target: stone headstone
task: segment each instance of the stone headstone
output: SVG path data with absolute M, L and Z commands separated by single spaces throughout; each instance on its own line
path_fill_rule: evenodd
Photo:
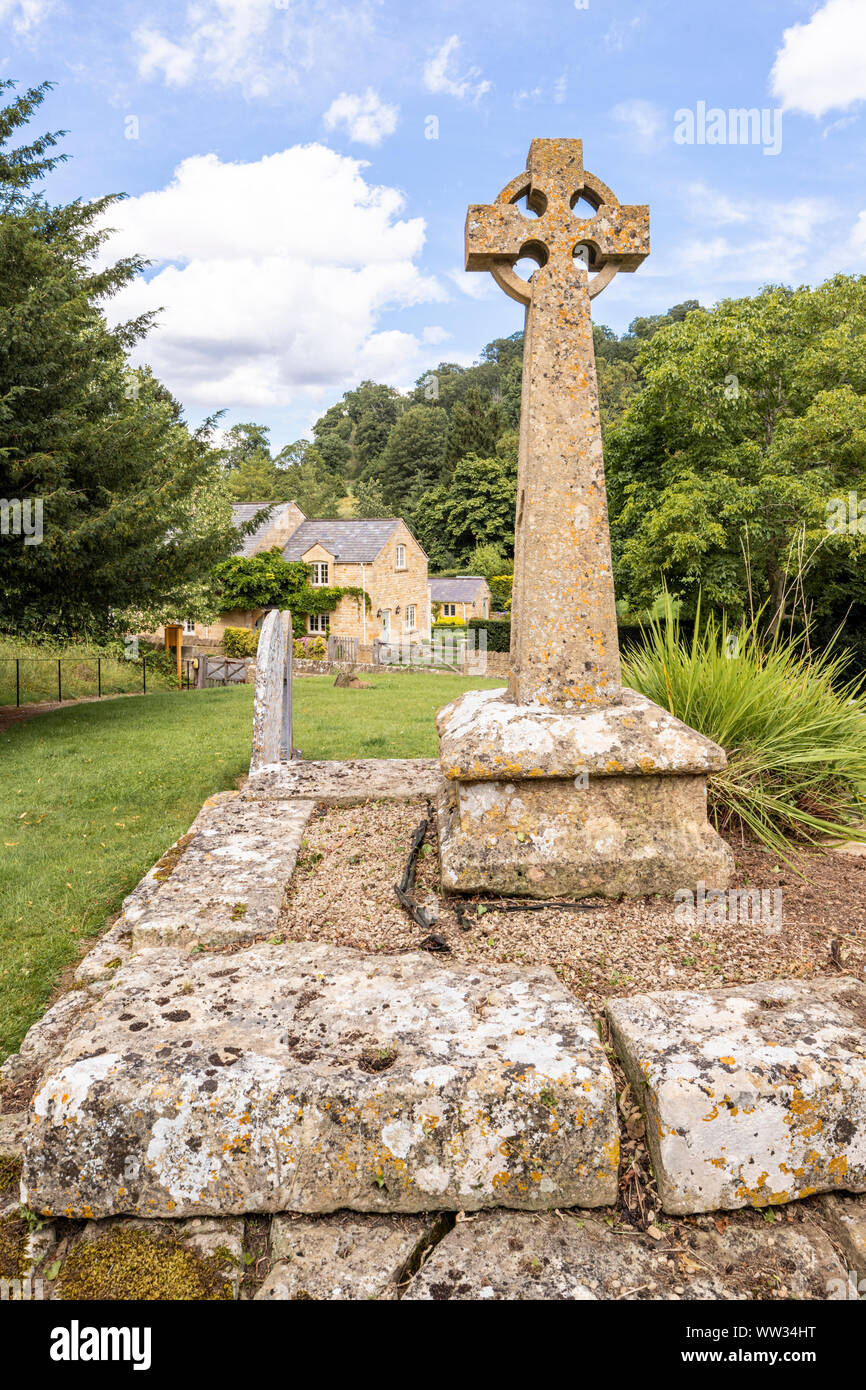
M 267 614 L 262 624 L 256 658 L 256 676 L 254 698 L 251 772 L 291 757 L 291 697 L 292 629 L 290 613 L 274 609 Z

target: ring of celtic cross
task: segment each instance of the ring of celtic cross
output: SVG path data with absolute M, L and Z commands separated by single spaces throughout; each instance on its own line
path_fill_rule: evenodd
M 622 206 L 608 186 L 582 167 L 582 140 L 533 140 L 525 170 L 509 182 L 491 204 L 470 207 L 466 225 L 466 270 L 488 269 L 504 292 L 522 304 L 532 303 L 533 281 L 520 278 L 513 265 L 524 256 L 533 259 L 540 267 L 549 266 L 554 275 L 574 274 L 585 285 L 590 299 L 598 295 L 620 270 L 634 271 L 649 252 L 649 211 L 647 205 Z M 582 199 L 594 210 L 590 218 L 575 217 L 574 207 Z M 533 217 L 527 216 L 515 205 L 524 198 Z M 597 272 L 590 281 L 589 271 Z

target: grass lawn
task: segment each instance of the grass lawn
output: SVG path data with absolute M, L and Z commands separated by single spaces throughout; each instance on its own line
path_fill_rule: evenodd
M 62 970 L 78 957 L 85 939 L 96 934 L 151 865 L 189 825 L 206 797 L 231 786 L 248 770 L 252 719 L 252 686 L 195 692 L 158 694 L 69 707 L 12 727 L 0 736 L 0 1060 L 16 1049 L 27 1028 L 43 1011 Z M 370 690 L 335 689 L 332 677 L 309 677 L 295 682 L 295 738 L 306 759 L 362 757 L 431 757 L 437 752 L 434 711 L 467 689 L 503 684 L 427 673 L 370 676 Z

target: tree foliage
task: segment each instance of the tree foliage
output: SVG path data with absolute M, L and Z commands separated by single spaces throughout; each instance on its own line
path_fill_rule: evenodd
M 139 274 L 144 263 L 136 256 L 99 268 L 95 258 L 107 234 L 101 223 L 115 196 L 52 207 L 34 187 L 63 157 L 50 154 L 61 133 L 46 135 L 14 150 L 6 148 L 11 137 L 31 118 L 49 92 L 49 83 L 23 93 L 0 113 L 0 496 L 42 506 L 43 536 L 40 544 L 25 545 L 21 536 L 1 535 L 0 626 L 7 630 L 94 631 L 115 628 L 131 609 L 150 616 L 209 615 L 208 571 L 238 544 L 221 471 L 210 446 L 208 428 L 190 432 L 178 404 L 147 369 L 130 370 L 125 354 L 148 332 L 150 316 L 109 328 L 101 309 L 104 302 Z
M 638 608 L 648 604 L 664 582 L 693 612 L 700 589 L 709 605 L 737 615 L 747 606 L 750 585 L 753 606 L 769 601 L 770 625 L 777 625 L 791 609 L 794 589 L 814 614 L 828 613 L 860 598 L 866 538 L 858 532 L 830 533 L 826 525 L 831 499 L 866 490 L 866 278 L 836 276 L 815 290 L 768 287 L 752 298 L 722 301 L 713 311 L 698 310 L 656 332 L 641 348 L 637 360 L 644 384 L 619 424 L 608 436 L 605 454 L 619 595 Z

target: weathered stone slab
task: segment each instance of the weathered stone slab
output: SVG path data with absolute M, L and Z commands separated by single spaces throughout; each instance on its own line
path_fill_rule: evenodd
M 273 1265 L 256 1298 L 263 1301 L 304 1299 L 329 1300 L 396 1299 L 401 1281 L 416 1264 L 446 1218 L 426 1216 L 343 1215 L 317 1218 L 276 1216 L 271 1226 L 270 1253 Z
M 342 761 L 300 761 L 262 769 L 250 775 L 242 791 L 242 797 L 247 800 L 307 799 L 334 805 L 357 805 L 369 800 L 393 801 L 436 796 L 442 787 L 442 776 L 438 759 L 355 759 Z
M 514 703 L 503 690 L 468 691 L 436 714 L 440 738 L 440 761 L 445 778 L 463 781 L 513 781 L 532 777 L 573 779 L 583 774 L 593 778 L 600 777 L 706 774 L 726 766 L 724 750 L 642 695 L 624 688 L 618 702 L 599 707 L 575 708 Z
M 866 1190 L 866 987 L 852 978 L 776 981 L 708 992 L 666 992 L 610 1001 L 607 1006 L 614 1042 L 647 1118 L 647 1134 L 662 1203 L 667 1211 L 679 1213 L 776 1204 L 831 1189 Z
M 174 949 L 144 951 L 118 972 L 115 984 L 78 1026 L 34 1097 L 26 1144 L 24 1181 L 34 1208 L 88 1217 L 123 1213 L 172 1216 L 277 1211 L 429 1211 L 504 1205 L 529 1209 L 611 1203 L 617 1192 L 618 1140 L 613 1077 L 589 1014 L 546 968 L 443 966 L 423 955 L 380 957 L 308 942 L 258 946 L 230 955 L 189 955 Z
M 866 1197 L 845 1196 L 838 1194 L 825 1194 L 821 1199 L 822 1209 L 825 1221 L 841 1248 L 851 1269 L 856 1273 L 857 1279 L 866 1281 Z
M 5 1099 L 8 1091 L 16 1089 L 29 1078 L 35 1078 L 59 1051 L 80 1016 L 93 1003 L 93 996 L 83 988 L 66 991 L 29 1029 L 22 1042 L 18 1053 L 10 1055 L 0 1067 L 0 1085 Z
M 658 1240 L 637 1231 L 615 1229 L 585 1213 L 533 1215 L 498 1210 L 461 1222 L 437 1245 L 403 1296 L 411 1301 L 450 1300 L 698 1300 L 771 1298 L 826 1299 L 845 1270 L 824 1233 L 817 1228 L 730 1226 L 721 1234 L 712 1227 Z
M 154 945 L 225 945 L 275 931 L 285 889 L 294 869 L 305 827 L 314 807 L 313 801 L 288 801 L 270 805 L 250 802 L 237 795 L 204 808 L 195 821 L 189 840 L 173 869 L 166 873 L 159 888 L 133 926 L 133 949 Z
M 74 978 L 76 984 L 87 986 L 109 977 L 128 959 L 131 952 L 131 926 L 122 918 L 108 929 L 84 957 L 75 971 Z

